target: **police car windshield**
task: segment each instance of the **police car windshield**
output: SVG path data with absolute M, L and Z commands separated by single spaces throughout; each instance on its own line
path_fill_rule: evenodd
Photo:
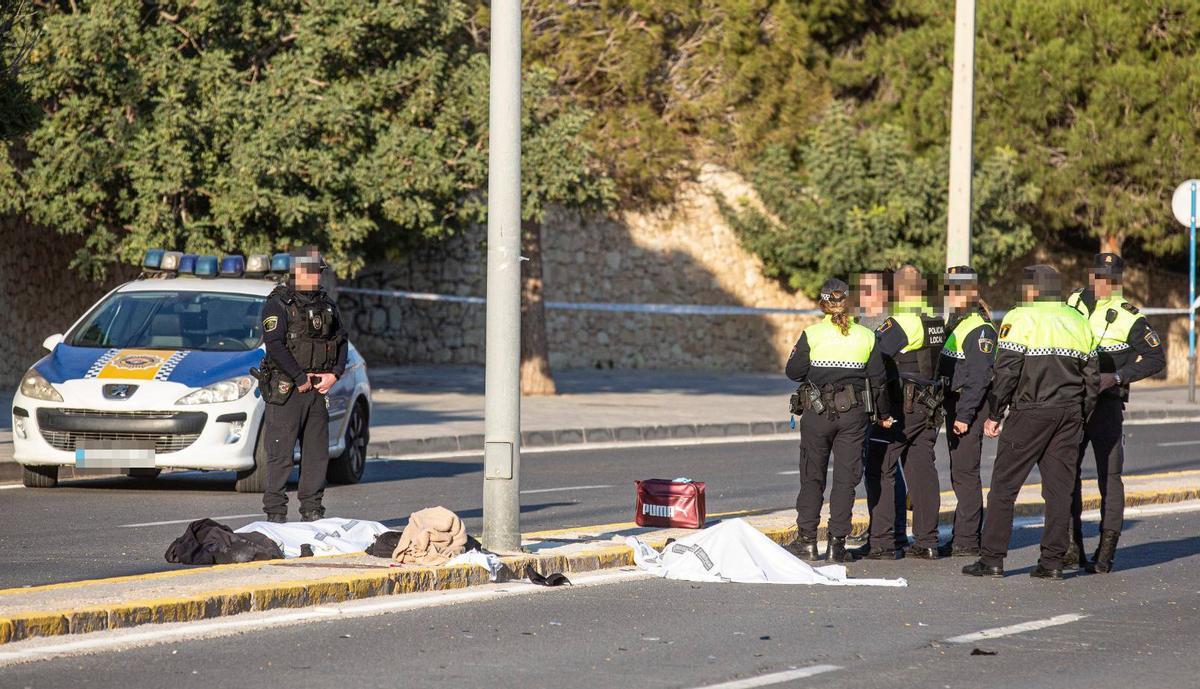
M 66 339 L 69 345 L 82 347 L 180 349 L 211 351 L 247 351 L 258 346 L 261 340 L 261 312 L 266 299 L 260 296 L 202 292 L 155 291 L 120 293 L 112 295 L 92 311 L 89 315 Z

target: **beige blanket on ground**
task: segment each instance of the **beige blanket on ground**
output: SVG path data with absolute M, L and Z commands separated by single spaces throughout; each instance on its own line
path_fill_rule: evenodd
M 406 564 L 439 565 L 464 552 L 467 536 L 464 526 L 457 515 L 441 506 L 425 509 L 412 513 L 407 524 L 393 553 L 393 559 Z

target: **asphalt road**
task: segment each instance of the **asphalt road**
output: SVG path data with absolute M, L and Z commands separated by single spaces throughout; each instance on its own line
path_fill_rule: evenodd
M 1132 686 L 1155 688 L 1195 686 L 1200 670 L 1200 603 L 1195 574 L 1200 564 L 1200 513 L 1192 502 L 1132 516 L 1118 558 L 1119 569 L 1111 575 L 1079 575 L 1060 582 L 1034 580 L 1025 575 L 1036 558 L 1037 523 L 1017 529 L 1005 580 L 973 579 L 957 573 L 966 560 L 871 562 L 851 565 L 852 577 L 907 577 L 908 588 L 852 588 L 689 583 L 647 579 L 582 588 L 545 589 L 522 597 L 501 594 L 467 603 L 269 629 L 0 667 L 0 683 L 11 687 L 52 688 L 86 684 L 97 689 L 171 686 L 176 689 L 253 686 L 324 687 L 555 687 L 707 687 L 727 681 L 759 679 L 739 686 L 810 687 L 1080 688 Z M 821 674 L 788 681 L 780 673 L 816 672 Z
M 173 568 L 162 559 L 167 546 L 193 518 L 212 517 L 236 527 L 259 518 L 261 496 L 234 493 L 231 474 L 186 472 L 147 481 L 122 478 L 70 481 L 55 489 L 0 489 L 0 553 L 0 588 L 139 573 Z M 632 520 L 634 479 L 688 477 L 707 482 L 707 506 L 710 513 L 759 508 L 784 508 L 793 505 L 797 488 L 797 439 L 783 441 L 537 453 L 522 456 L 522 528 L 529 531 Z M 325 497 L 329 516 L 372 519 L 401 529 L 411 511 L 440 504 L 460 514 L 472 534 L 480 532 L 481 456 L 433 460 L 371 461 L 362 484 L 329 488 Z M 1200 467 L 1200 431 L 1192 424 L 1128 426 L 1126 473 L 1151 473 Z M 938 442 L 943 491 L 950 489 L 944 443 Z M 988 481 L 994 442 L 984 448 L 984 481 Z M 1085 476 L 1095 476 L 1090 456 L 1085 462 Z M 291 518 L 297 518 L 294 498 Z

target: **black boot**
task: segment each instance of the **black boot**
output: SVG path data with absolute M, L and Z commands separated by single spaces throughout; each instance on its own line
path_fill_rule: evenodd
M 994 566 L 986 564 L 981 560 L 962 568 L 962 573 L 969 576 L 980 577 L 1002 578 L 1004 574 L 1003 566 Z
M 324 508 L 316 508 L 314 509 L 305 511 L 301 510 L 301 521 L 306 522 L 312 522 L 324 518 Z
M 856 561 L 859 558 L 852 552 L 847 550 L 845 537 L 830 537 L 828 543 L 827 558 L 830 562 L 843 563 Z
M 1063 559 L 1063 566 L 1067 569 L 1072 569 L 1082 566 L 1086 567 L 1087 562 L 1082 559 L 1082 550 L 1073 538 L 1068 547 L 1066 554 Z
M 1063 579 L 1063 573 L 1062 569 L 1053 569 L 1045 567 L 1039 562 L 1030 572 L 1030 576 L 1033 578 L 1038 578 L 1055 580 L 1059 580 Z
M 268 523 L 287 523 L 287 518 L 286 514 L 276 513 L 267 513 L 266 515 Z
M 1092 566 L 1095 572 L 1102 573 L 1108 573 L 1112 571 L 1116 548 L 1121 533 L 1111 530 L 1106 529 L 1101 532 L 1099 546 L 1096 552 Z
M 785 548 L 792 554 L 801 559 L 808 561 L 818 561 L 820 558 L 816 538 L 811 538 L 798 537 L 796 540 Z

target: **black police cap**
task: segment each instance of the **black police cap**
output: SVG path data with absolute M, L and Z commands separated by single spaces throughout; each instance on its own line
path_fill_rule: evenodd
M 835 302 L 844 300 L 850 289 L 848 284 L 842 280 L 837 278 L 830 278 L 824 282 L 820 289 L 820 298 L 824 301 L 831 302 Z M 835 293 L 840 293 L 840 295 L 835 297 Z
M 1095 255 L 1095 262 L 1093 273 L 1098 276 L 1115 277 L 1120 277 L 1123 271 L 1125 264 L 1124 259 L 1119 255 L 1112 253 L 1100 253 Z

